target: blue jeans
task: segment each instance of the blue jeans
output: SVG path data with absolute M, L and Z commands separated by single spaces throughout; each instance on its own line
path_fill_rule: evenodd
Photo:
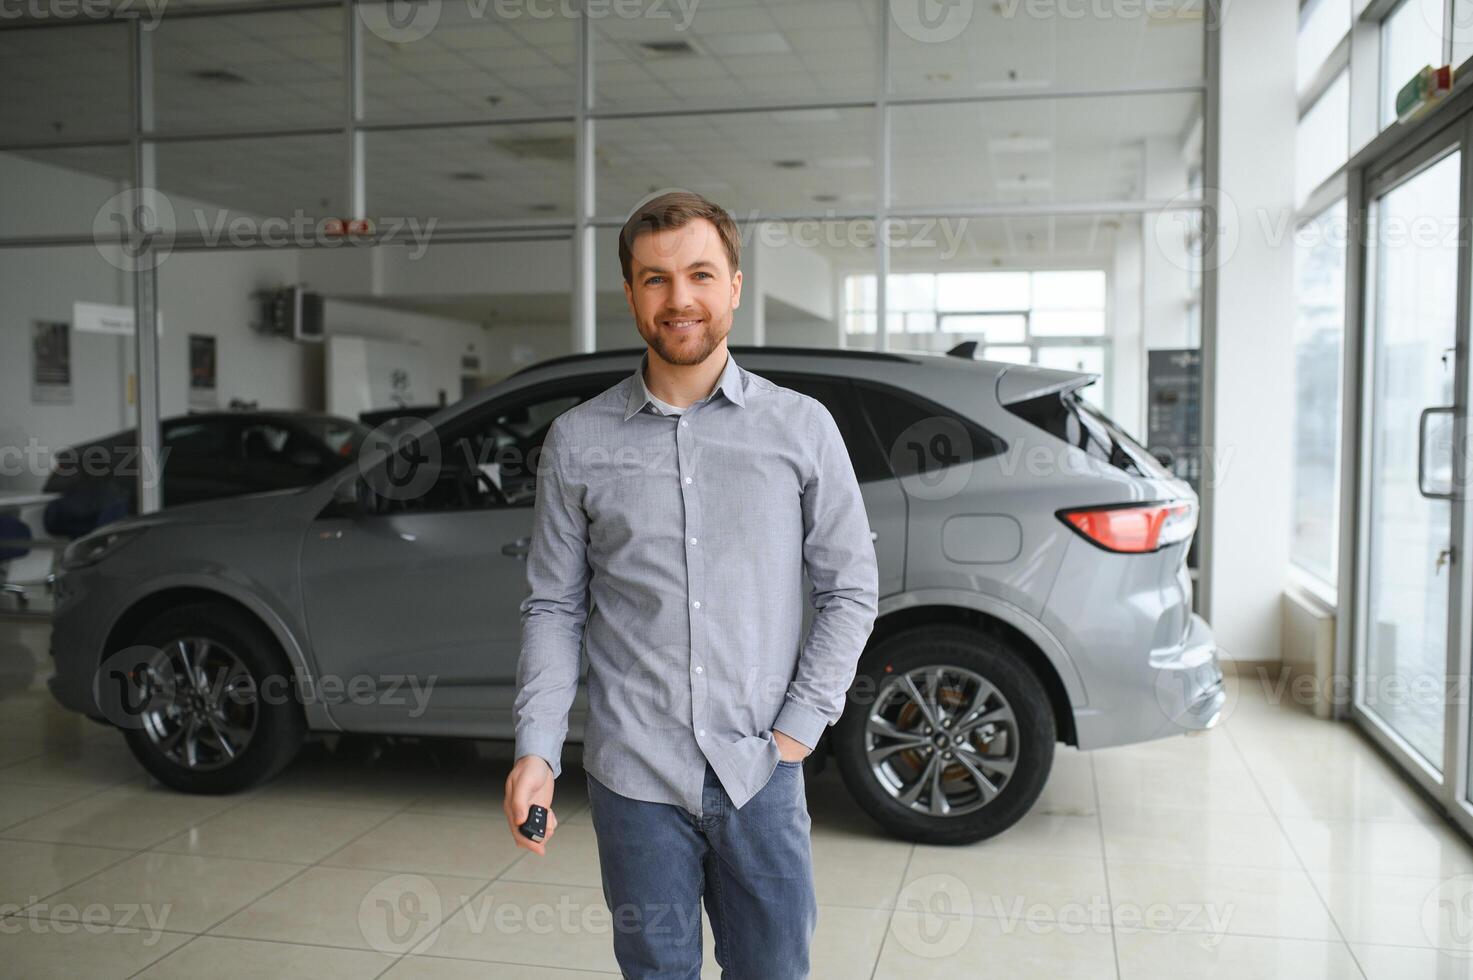
M 629 799 L 588 777 L 591 814 L 598 845 L 604 895 L 612 914 L 615 955 L 624 976 L 636 980 L 700 980 L 702 961 L 701 899 L 710 918 L 723 980 L 784 980 L 809 976 L 809 948 L 818 917 L 813 882 L 810 831 L 802 764 L 780 762 L 763 788 L 739 810 L 732 806 L 713 769 L 707 764 L 702 803 L 705 816 L 699 819 L 681 806 Z

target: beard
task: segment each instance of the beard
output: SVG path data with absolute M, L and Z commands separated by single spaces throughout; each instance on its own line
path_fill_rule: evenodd
M 710 317 L 702 317 L 703 322 L 698 331 L 683 335 L 672 335 L 656 322 L 652 322 L 640 332 L 655 354 L 667 363 L 674 365 L 693 365 L 703 363 L 729 333 L 733 319 L 730 310 L 720 320 Z

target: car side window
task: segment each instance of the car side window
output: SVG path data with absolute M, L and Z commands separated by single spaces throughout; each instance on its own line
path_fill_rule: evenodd
M 897 478 L 922 474 L 930 465 L 980 460 L 1006 452 L 1006 442 L 973 420 L 921 396 L 886 385 L 859 380 L 855 385 L 882 447 Z M 969 446 L 955 446 L 954 441 L 964 430 Z
M 162 447 L 168 449 L 170 456 L 206 457 L 220 459 L 227 455 L 227 425 L 215 420 L 183 421 L 166 426 L 162 434 Z
M 847 380 L 814 375 L 796 374 L 781 372 L 762 372 L 763 376 L 779 385 L 809 396 L 824 404 L 834 418 L 850 456 L 858 481 L 863 483 L 890 478 L 891 474 L 883 453 L 865 419 L 854 388 Z
M 322 452 L 303 434 L 283 425 L 266 421 L 248 422 L 241 427 L 237 455 L 247 463 L 269 463 L 310 470 L 321 466 L 324 461 Z
M 438 433 L 439 461 L 434 481 L 425 492 L 411 499 L 381 501 L 380 512 L 439 512 L 534 506 L 536 493 L 535 463 L 552 421 L 568 410 L 618 383 L 624 374 L 559 381 L 481 407 L 448 424 Z

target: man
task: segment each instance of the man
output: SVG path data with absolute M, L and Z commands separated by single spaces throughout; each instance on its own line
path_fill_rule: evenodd
M 616 959 L 628 978 L 700 978 L 703 897 L 724 978 L 773 980 L 806 976 L 817 914 L 802 760 L 837 719 L 877 612 L 878 566 L 857 480 L 833 417 L 821 403 L 749 372 L 734 361 L 725 343 L 742 293 L 737 227 L 722 208 L 693 193 L 659 195 L 635 210 L 620 235 L 620 255 L 629 307 L 647 349 L 635 374 L 552 422 L 541 454 L 528 567 L 531 594 L 521 604 L 523 635 L 516 702 L 516 761 L 506 784 L 505 811 L 516 844 L 543 855 L 557 827 L 553 813 L 541 844 L 517 833 L 533 802 L 551 808 L 585 632 L 589 665 L 584 764 Z M 803 571 L 812 581 L 815 615 L 806 637 L 801 636 Z

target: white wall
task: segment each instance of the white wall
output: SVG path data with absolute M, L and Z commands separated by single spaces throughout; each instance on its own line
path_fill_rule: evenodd
M 1236 0 L 1225 12 L 1222 25 L 1219 133 L 1221 190 L 1225 222 L 1233 223 L 1220 241 L 1237 245 L 1223 248 L 1219 262 L 1216 355 L 1207 368 L 1215 373 L 1215 401 L 1211 407 L 1215 431 L 1211 451 L 1217 459 L 1213 523 L 1210 551 L 1203 556 L 1211 569 L 1210 617 L 1225 654 L 1234 659 L 1279 660 L 1281 611 L 1290 536 L 1290 463 L 1293 408 L 1293 258 L 1288 239 L 1271 241 L 1272 231 L 1292 208 L 1296 111 L 1294 76 L 1296 5 L 1270 0 Z

